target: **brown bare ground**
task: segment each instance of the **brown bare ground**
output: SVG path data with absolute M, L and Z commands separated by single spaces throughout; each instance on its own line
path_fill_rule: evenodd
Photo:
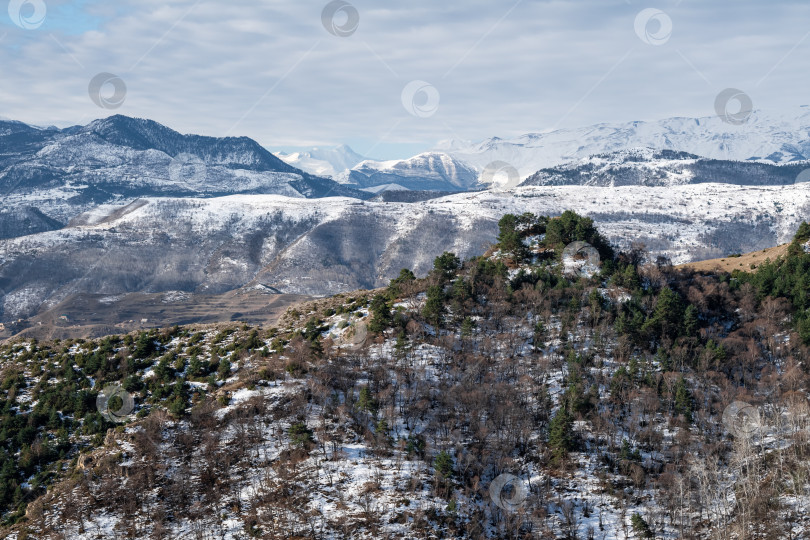
M 778 246 L 744 254 L 738 257 L 726 257 L 695 262 L 678 265 L 677 268 L 689 269 L 704 272 L 712 272 L 716 271 L 730 273 L 735 270 L 747 272 L 752 272 L 761 264 L 769 259 L 772 261 L 787 253 L 788 243 Z

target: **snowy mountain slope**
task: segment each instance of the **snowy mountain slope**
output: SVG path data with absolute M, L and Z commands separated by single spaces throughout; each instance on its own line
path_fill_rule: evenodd
M 381 185 L 376 185 L 372 187 L 364 188 L 362 190 L 370 193 L 377 194 L 389 191 L 410 191 L 403 186 L 396 184 L 383 184 Z
M 315 147 L 308 151 L 289 153 L 280 152 L 276 153 L 277 157 L 292 166 L 312 174 L 336 179 L 338 174 L 352 168 L 368 158 L 357 153 L 346 145 L 340 145 L 333 148 L 323 148 Z
M 463 191 L 473 186 L 477 180 L 479 172 L 446 154 L 440 153 L 423 153 L 404 160 L 375 161 L 361 156 L 344 144 L 331 149 L 314 148 L 309 151 L 286 154 L 279 151 L 278 157 L 287 163 L 313 174 L 330 177 L 339 183 L 353 186 L 375 194 L 386 187 L 399 186 L 393 189 L 402 189 L 437 191 Z
M 756 186 L 773 185 L 790 185 L 802 180 L 798 176 L 804 171 L 810 169 L 810 162 L 803 161 L 780 165 L 758 162 L 747 162 L 707 159 L 683 152 L 638 148 L 592 156 L 551 168 L 542 169 L 525 180 L 524 185 L 542 185 L 655 186 L 666 186 L 702 183 L 721 183 Z
M 779 163 L 810 159 L 810 108 L 803 108 L 793 117 L 773 117 L 756 110 L 744 125 L 725 124 L 719 117 L 689 118 L 679 117 L 650 122 L 637 121 L 618 124 L 600 124 L 578 128 L 528 134 L 506 139 L 495 137 L 476 143 L 464 141 L 445 141 L 437 145 L 435 151 L 447 153 L 480 171 L 490 163 L 501 160 L 517 168 L 522 178 L 526 178 L 538 170 L 594 155 L 637 147 L 682 151 L 708 158 L 739 161 L 758 160 Z
M 273 195 L 241 195 L 204 199 L 153 198 L 91 215 L 76 226 L 0 241 L 0 286 L 2 290 L 2 321 L 25 317 L 77 293 L 120 294 L 126 292 L 156 292 L 172 290 L 217 294 L 248 284 L 261 284 L 285 293 L 328 294 L 384 285 L 404 267 L 424 275 L 441 252 L 451 250 L 463 258 L 482 253 L 496 236 L 498 219 L 505 213 L 559 214 L 567 208 L 592 217 L 609 240 L 626 249 L 633 241 L 646 244 L 652 256 L 667 255 L 676 263 L 757 250 L 786 241 L 810 212 L 810 191 L 801 185 L 774 187 L 745 187 L 721 184 L 696 184 L 668 188 L 565 186 L 519 188 L 510 194 L 486 192 L 464 193 L 415 203 L 373 202 L 344 198 L 306 200 Z
M 235 193 L 276 193 L 294 197 L 318 197 L 328 195 L 368 197 L 362 193 L 301 171 L 283 162 L 249 138 L 215 138 L 180 134 L 156 122 L 119 116 L 113 116 L 86 124 L 65 129 L 40 129 L 16 122 L 0 122 L 0 229 L 6 236 L 27 227 L 11 209 L 33 206 L 47 218 L 43 222 L 55 228 L 99 204 L 126 203 L 143 196 L 214 196 Z
M 347 183 L 365 188 L 383 185 L 394 184 L 414 190 L 453 191 L 464 191 L 474 186 L 478 179 L 478 173 L 472 168 L 446 154 L 436 153 L 423 153 L 406 160 L 396 160 L 379 162 L 368 160 L 357 165 L 346 174 Z
M 440 142 L 433 151 L 409 159 L 384 162 L 365 161 L 346 146 L 330 150 L 314 149 L 308 152 L 279 156 L 284 160 L 311 173 L 332 176 L 338 181 L 357 184 L 363 187 L 391 183 L 401 183 L 395 179 L 403 177 L 448 180 L 456 186 L 471 186 L 475 183 L 469 180 L 473 170 L 478 176 L 490 163 L 503 162 L 516 168 L 521 178 L 525 179 L 538 171 L 590 157 L 641 148 L 682 152 L 709 159 L 735 161 L 757 161 L 775 164 L 788 163 L 810 159 L 810 108 L 801 108 L 794 117 L 773 117 L 756 110 L 745 124 L 738 126 L 725 123 L 718 117 L 690 118 L 679 117 L 650 122 L 637 121 L 618 124 L 604 124 L 529 134 L 507 139 L 496 137 L 477 142 L 451 140 Z M 435 164 L 453 162 L 453 167 L 464 171 L 457 175 L 443 173 Z M 421 156 L 435 156 L 426 160 Z

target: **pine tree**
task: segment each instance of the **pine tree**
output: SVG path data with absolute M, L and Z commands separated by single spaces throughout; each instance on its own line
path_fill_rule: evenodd
M 218 373 L 221 380 L 226 380 L 231 370 L 231 366 L 230 361 L 226 358 L 224 358 L 219 361 Z
M 308 447 L 313 441 L 313 432 L 302 421 L 291 425 L 288 431 L 290 437 L 290 441 L 293 446 L 299 446 Z
M 499 221 L 498 247 L 503 252 L 511 256 L 518 262 L 525 260 L 529 253 L 528 249 L 523 243 L 521 234 L 517 229 L 519 222 L 519 218 L 512 214 L 505 214 Z
M 630 443 L 627 439 L 623 439 L 622 446 L 620 453 L 620 459 L 630 461 L 634 461 L 641 462 L 641 457 L 640 453 L 637 449 L 633 449 Z
M 358 409 L 367 412 L 371 414 L 376 414 L 377 410 L 377 404 L 368 386 L 364 386 L 360 391 L 356 405 Z
M 533 346 L 535 350 L 538 350 L 544 346 L 546 341 L 547 335 L 546 331 L 545 326 L 541 320 L 538 320 L 535 325 L 533 336 Z
M 388 328 L 391 324 L 393 319 L 391 315 L 391 308 L 386 298 L 382 294 L 378 294 L 373 297 L 370 306 L 370 311 L 372 316 L 368 326 L 368 329 L 372 332 L 379 333 Z
M 562 406 L 568 411 L 573 414 L 577 413 L 582 414 L 586 413 L 591 408 L 591 404 L 584 391 L 584 383 L 580 373 L 580 369 L 578 365 L 574 365 L 567 379 L 567 387 L 562 399 Z
M 450 280 L 460 266 L 460 260 L 456 255 L 450 252 L 444 252 L 443 254 L 437 257 L 434 261 L 434 270 L 443 282 Z
M 437 474 L 443 479 L 452 478 L 454 466 L 452 457 L 445 451 L 441 451 L 436 457 L 434 461 L 434 468 Z
M 684 313 L 683 330 L 683 334 L 688 337 L 693 337 L 696 335 L 699 324 L 698 315 L 698 310 L 694 305 L 690 304 L 687 307 Z
M 432 286 L 428 288 L 426 302 L 422 312 L 423 316 L 436 327 L 440 327 L 445 310 L 445 300 L 443 291 L 440 286 Z
M 681 376 L 676 384 L 675 393 L 675 412 L 683 415 L 687 422 L 692 423 L 692 397 L 685 380 L 683 376 Z
M 677 294 L 668 287 L 664 287 L 659 294 L 653 314 L 643 325 L 642 330 L 645 333 L 651 333 L 653 338 L 664 337 L 677 337 L 683 312 L 680 300 Z
M 397 358 L 401 358 L 407 350 L 409 343 L 404 330 L 400 330 L 394 345 L 395 354 Z
M 189 375 L 193 377 L 197 377 L 202 375 L 202 363 L 197 356 L 193 356 L 189 362 L 188 371 Z
M 397 277 L 389 281 L 388 294 L 392 299 L 397 297 L 402 294 L 402 285 L 413 282 L 416 278 L 413 272 L 407 268 L 403 268 Z
M 551 449 L 554 460 L 557 461 L 564 459 L 574 446 L 573 441 L 573 419 L 564 405 L 558 411 L 550 422 L 548 434 L 548 444 Z
M 638 513 L 634 513 L 631 518 L 631 525 L 634 532 L 639 538 L 648 539 L 654 538 L 654 535 L 648 524 L 644 518 Z
M 467 316 L 462 320 L 460 332 L 461 337 L 470 337 L 475 327 L 475 323 L 471 317 Z
M 794 236 L 793 243 L 798 244 L 804 243 L 810 240 L 810 223 L 806 222 L 802 222 L 796 232 Z
M 460 303 L 462 303 L 472 297 L 472 288 L 470 283 L 461 277 L 458 277 L 453 281 L 450 293 L 452 298 Z

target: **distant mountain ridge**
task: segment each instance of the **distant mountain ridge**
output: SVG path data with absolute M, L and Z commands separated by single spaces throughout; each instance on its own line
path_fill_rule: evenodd
M 314 148 L 310 150 L 287 154 L 283 152 L 277 153 L 278 157 L 288 163 L 311 173 L 328 176 L 342 184 L 374 193 L 385 190 L 447 191 L 449 192 L 464 191 L 476 186 L 480 173 L 473 168 L 445 153 L 435 152 L 425 152 L 407 159 L 379 161 L 366 158 L 358 154 L 345 144 L 331 149 Z
M 515 167 L 524 179 L 542 169 L 585 158 L 589 156 L 640 147 L 685 152 L 707 158 L 736 161 L 759 161 L 781 164 L 810 159 L 810 108 L 802 107 L 795 116 L 774 117 L 760 111 L 754 111 L 744 125 L 730 125 L 717 116 L 698 118 L 676 117 L 647 122 L 639 121 L 611 124 L 602 124 L 537 133 L 531 133 L 509 138 L 494 137 L 478 142 L 452 140 L 439 143 L 433 150 L 446 153 L 480 171 L 493 161 L 503 161 Z
M 202 158 L 206 165 L 219 165 L 257 171 L 267 171 L 300 174 L 300 170 L 285 163 L 249 137 L 231 137 L 219 138 L 196 135 L 183 135 L 153 120 L 134 118 L 118 115 L 97 120 L 80 129 L 77 133 L 91 133 L 113 145 L 127 147 L 137 150 L 157 150 L 174 157 L 187 152 Z
M 76 216 L 102 204 L 119 204 L 149 196 L 204 197 L 242 193 L 281 194 L 292 197 L 316 198 L 330 195 L 369 198 L 369 194 L 302 171 L 284 162 L 253 140 L 246 137 L 219 138 L 181 134 L 154 121 L 117 115 L 93 121 L 87 125 L 64 128 L 39 128 L 12 121 L 0 122 L 0 235 L 10 237 L 22 232 L 39 232 L 63 226 Z M 23 207 L 36 207 L 41 216 L 19 212 Z
M 62 129 L 31 126 L 17 121 L 0 121 L 0 237 L 12 237 L 62 228 L 77 216 L 103 204 L 125 204 L 142 197 L 212 197 L 235 194 L 272 194 L 309 198 L 341 195 L 365 200 L 387 191 L 406 189 L 417 192 L 459 192 L 489 188 L 483 171 L 497 163 L 500 170 L 511 167 L 527 185 L 669 186 L 690 183 L 720 182 L 741 185 L 789 185 L 810 163 L 810 111 L 791 119 L 774 119 L 756 112 L 745 126 L 731 126 L 716 118 L 691 119 L 673 118 L 655 122 L 633 122 L 529 134 L 510 140 L 495 137 L 480 143 L 446 142 L 446 151 L 426 152 L 405 160 L 377 161 L 365 159 L 346 145 L 277 157 L 251 138 L 243 137 L 220 138 L 182 134 L 154 121 L 117 115 Z M 340 167 L 352 167 L 327 178 L 297 169 L 291 162 L 333 172 Z M 637 142 L 647 143 L 638 147 L 628 145 Z
M 795 163 L 810 159 L 810 108 L 803 107 L 793 117 L 774 117 L 755 110 L 744 125 L 730 125 L 717 116 L 698 118 L 675 117 L 654 121 L 637 121 L 559 129 L 507 138 L 495 137 L 476 142 L 453 140 L 441 142 L 431 150 L 420 155 L 442 156 L 443 160 L 455 162 L 458 167 L 476 172 L 480 181 L 482 172 L 494 163 L 506 164 L 515 169 L 522 181 L 539 171 L 578 161 L 592 156 L 615 153 L 635 148 L 647 148 L 657 151 L 682 152 L 703 158 L 728 161 L 752 161 L 773 164 Z M 418 155 L 408 159 L 387 161 L 341 162 L 322 154 L 321 159 L 330 159 L 329 170 L 338 181 L 350 183 L 404 184 L 391 178 L 400 170 L 406 170 L 409 177 L 435 178 L 435 170 L 418 163 Z M 289 159 L 285 158 L 288 162 L 312 173 L 320 174 L 325 162 L 309 163 L 305 158 Z M 442 189 L 456 190 L 458 186 L 446 185 Z
M 746 186 L 792 185 L 803 179 L 798 176 L 810 167 L 810 161 L 803 161 L 780 165 L 765 163 L 757 161 L 732 161 L 704 158 L 684 152 L 638 148 L 592 156 L 577 161 L 539 170 L 524 181 L 522 185 L 529 186 L 573 185 L 596 186 L 638 186 L 663 187 L 688 184 L 719 183 Z
M 479 174 L 476 170 L 446 154 L 436 153 L 423 153 L 406 160 L 396 160 L 380 162 L 368 160 L 357 165 L 342 177 L 342 181 L 362 189 L 380 185 L 393 184 L 412 190 L 451 191 L 465 191 L 475 186 L 478 181 Z
M 309 150 L 290 153 L 280 152 L 277 155 L 280 159 L 293 166 L 305 171 L 321 176 L 334 177 L 368 159 L 352 150 L 348 145 L 339 145 L 333 148 L 324 148 L 316 147 Z

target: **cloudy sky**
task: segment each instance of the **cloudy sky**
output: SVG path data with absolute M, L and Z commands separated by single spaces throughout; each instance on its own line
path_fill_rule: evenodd
M 377 158 L 406 157 L 446 139 L 478 140 L 596 123 L 713 115 L 715 96 L 725 88 L 737 88 L 749 95 L 756 109 L 775 114 L 794 114 L 800 105 L 809 103 L 810 1 L 679 0 L 644 2 L 637 0 L 442 0 L 377 1 L 273 0 L 3 0 L 9 11 L 0 11 L 0 105 L 0 116 L 36 124 L 73 125 L 115 113 L 151 118 L 185 133 L 251 136 L 272 150 L 347 143 L 360 153 Z M 112 74 L 96 79 L 100 94 L 92 100 L 88 85 L 100 73 Z

